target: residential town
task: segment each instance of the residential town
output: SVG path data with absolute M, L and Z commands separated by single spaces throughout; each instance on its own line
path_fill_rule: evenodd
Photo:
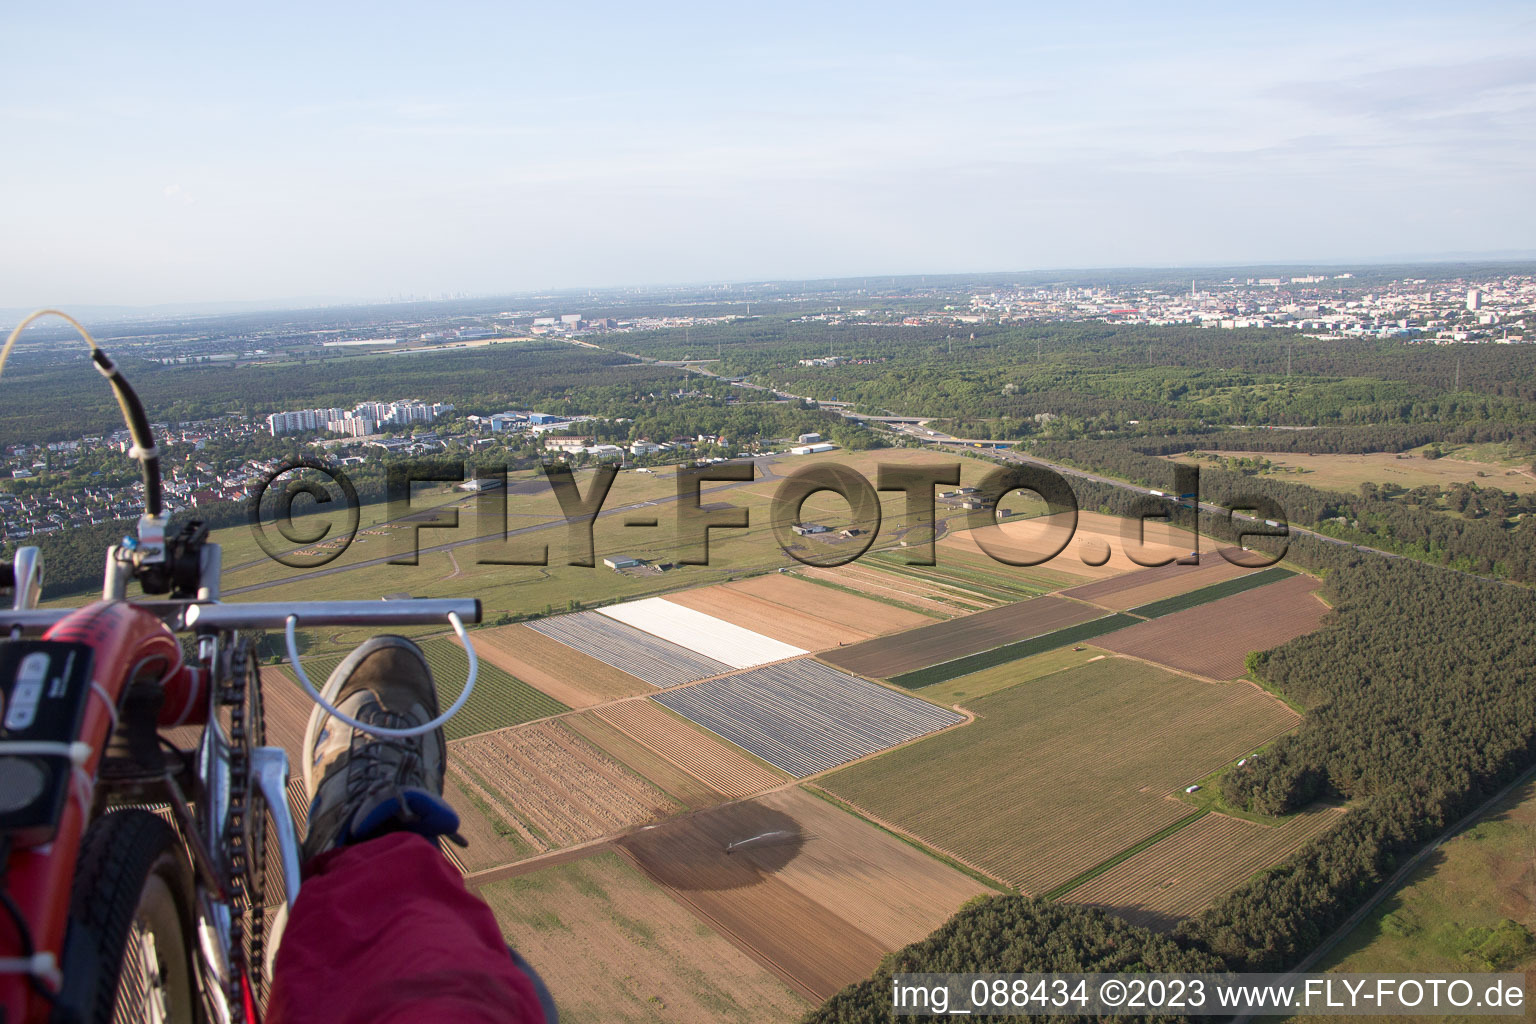
M 1489 280 L 1434 282 L 1421 278 L 1406 278 L 1364 290 L 1354 285 L 1352 272 L 1265 278 L 1191 280 L 1189 290 L 1179 293 L 1147 289 L 1121 291 L 1105 288 L 1040 288 L 972 295 L 968 310 L 903 318 L 906 323 L 948 317 L 958 322 L 1005 322 L 1102 320 L 1109 323 L 1167 325 L 1190 324 L 1221 329 L 1292 328 L 1320 338 L 1377 337 L 1432 343 L 1480 342 L 1517 343 L 1536 340 L 1536 276 L 1512 275 Z

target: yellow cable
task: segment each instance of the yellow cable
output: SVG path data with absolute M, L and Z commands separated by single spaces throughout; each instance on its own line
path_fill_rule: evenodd
M 16 341 L 23 330 L 34 321 L 43 316 L 52 315 L 62 318 L 72 325 L 86 342 L 93 353 L 101 350 L 86 328 L 70 315 L 58 310 L 45 308 L 34 311 L 25 317 L 10 334 L 0 351 L 0 375 L 3 375 L 4 366 Z M 118 389 L 114 387 L 113 392 L 123 414 L 125 422 L 132 429 L 132 420 L 130 411 L 122 395 L 118 393 Z M 134 438 L 136 444 L 144 444 L 142 439 Z
M 10 334 L 0 351 L 0 375 L 2 375 L 5 364 L 14 345 L 22 331 L 35 320 L 45 315 L 53 315 L 64 319 L 74 326 L 87 343 L 92 351 L 97 351 L 99 347 L 87 330 L 69 314 L 53 309 L 39 309 L 26 316 Z

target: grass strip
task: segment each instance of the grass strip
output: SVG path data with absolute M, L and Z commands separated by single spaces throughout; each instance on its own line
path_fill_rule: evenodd
M 1144 620 L 1123 613 L 1118 613 L 1056 630 L 1052 632 L 893 677 L 890 682 L 905 689 L 916 689 L 956 678 L 1134 625 Z
M 1140 852 L 1167 838 L 1210 812 L 1207 807 L 1177 821 L 1074 878 L 1044 893 L 1042 898 L 1049 900 L 1056 900 L 1095 878 Z
M 1156 618 L 1198 606 L 1253 589 L 1296 575 L 1293 571 L 1276 566 L 1189 592 L 1130 609 L 1128 613 L 1146 618 Z

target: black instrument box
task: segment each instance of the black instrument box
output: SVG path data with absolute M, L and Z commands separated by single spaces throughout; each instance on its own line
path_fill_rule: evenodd
M 0 763 L 0 831 L 19 845 L 38 845 L 51 839 L 57 830 L 69 791 L 74 766 L 68 748 L 78 738 L 91 687 L 92 649 L 86 644 L 36 640 L 0 641 Z

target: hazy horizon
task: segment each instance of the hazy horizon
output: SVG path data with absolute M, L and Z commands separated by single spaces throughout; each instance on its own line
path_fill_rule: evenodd
M 1529 255 L 1536 221 L 1529 194 L 1536 134 L 1536 15 L 1512 3 L 1459 7 L 1298 5 L 1274 12 L 1188 4 L 1176 13 L 1109 5 L 1035 14 L 1003 6 L 944 17 L 906 5 L 859 13 L 779 6 L 769 18 L 703 7 L 658 13 L 618 7 L 556 12 L 459 3 L 426 16 L 406 5 L 265 8 L 258 14 L 168 4 L 153 11 L 55 6 L 9 12 L 15 38 L 65 37 L 69 47 L 29 46 L 0 68 L 0 126 L 13 151 L 0 174 L 6 195 L 0 308 L 366 302 L 450 292 L 484 296 L 582 288 L 1067 269 L 1396 262 Z

